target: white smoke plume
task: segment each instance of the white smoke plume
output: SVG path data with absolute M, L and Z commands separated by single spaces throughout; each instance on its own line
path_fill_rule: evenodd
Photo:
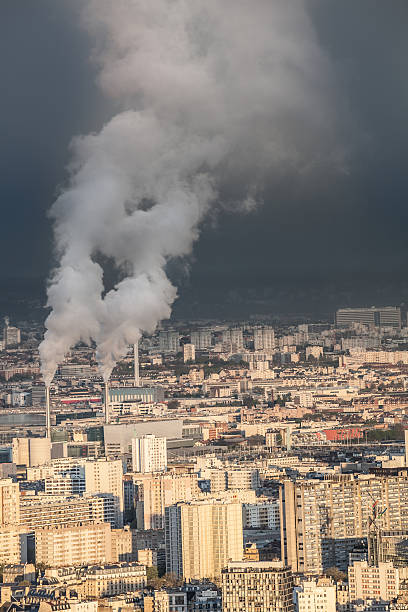
M 113 98 L 119 112 L 98 133 L 74 139 L 69 184 L 52 207 L 59 264 L 49 281 L 48 304 L 52 310 L 46 322 L 47 329 L 40 351 L 44 381 L 49 384 L 60 361 L 71 347 L 80 340 L 97 343 L 97 357 L 104 379 L 108 379 L 115 364 L 144 331 L 152 333 L 160 320 L 169 317 L 176 292 L 166 275 L 165 266 L 170 259 L 188 255 L 198 235 L 201 220 L 213 207 L 219 205 L 224 184 L 239 183 L 243 210 L 252 210 L 264 177 L 280 171 L 302 173 L 323 163 L 339 164 L 339 152 L 336 146 L 333 85 L 328 64 L 318 44 L 303 1 L 280 0 L 88 0 L 82 20 L 95 42 L 93 60 L 98 64 L 100 84 L 105 94 Z M 97 260 L 100 255 L 111 258 L 127 276 L 104 296 L 103 271 Z

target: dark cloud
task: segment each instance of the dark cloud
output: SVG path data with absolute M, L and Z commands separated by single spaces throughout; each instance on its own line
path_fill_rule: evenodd
M 243 216 L 225 212 L 212 224 L 207 224 L 196 247 L 189 278 L 183 281 L 180 292 L 189 302 L 204 303 L 223 300 L 232 307 L 241 299 L 264 308 L 264 302 L 277 307 L 328 309 L 340 302 L 401 301 L 407 299 L 405 282 L 408 254 L 406 234 L 408 183 L 405 166 L 408 152 L 408 83 L 406 75 L 408 8 L 407 0 L 343 2 L 335 0 L 310 0 L 308 5 L 319 41 L 331 64 L 339 98 L 338 111 L 345 113 L 344 136 L 349 146 L 348 174 L 320 176 L 313 181 L 295 184 L 283 177 L 268 184 L 263 195 L 265 205 L 253 213 Z M 0 273 L 2 277 L 46 276 L 50 261 L 50 227 L 45 215 L 54 198 L 57 186 L 66 179 L 65 167 L 69 159 L 68 146 L 72 135 L 96 130 L 109 115 L 107 105 L 95 83 L 95 69 L 89 61 L 90 44 L 86 34 L 78 27 L 78 8 L 84 3 L 71 0 L 40 0 L 30 3 L 23 0 L 3 0 L 0 11 L 0 69 L 2 88 L 0 124 L 0 195 L 2 222 Z

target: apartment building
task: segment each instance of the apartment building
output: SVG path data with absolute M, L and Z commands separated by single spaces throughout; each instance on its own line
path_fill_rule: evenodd
M 139 529 L 164 529 L 165 508 L 178 502 L 187 502 L 198 496 L 201 492 L 199 487 L 197 474 L 175 474 L 158 474 L 135 477 L 136 513 L 137 524 Z
M 195 345 L 190 343 L 187 343 L 183 345 L 183 359 L 184 363 L 193 362 L 195 361 Z
M 109 523 L 94 524 L 66 526 L 44 527 L 35 531 L 35 549 L 36 563 L 42 563 L 51 567 L 65 567 L 75 565 L 87 565 L 112 562 L 111 527 Z
M 27 437 L 25 438 L 14 438 L 12 444 L 13 463 L 17 465 L 23 465 L 28 467 L 45 464 L 51 460 L 51 441 L 48 437 L 34 438 Z
M 212 337 L 211 330 L 203 328 L 195 331 L 192 331 L 190 336 L 191 342 L 195 346 L 197 350 L 204 350 L 210 348 L 212 344 Z
M 399 569 L 393 566 L 392 562 L 381 562 L 376 566 L 371 566 L 365 561 L 358 561 L 348 567 L 349 591 L 349 597 L 352 604 L 364 603 L 368 600 L 383 601 L 389 601 L 397 597 L 399 590 L 400 581 L 399 576 Z
M 336 612 L 336 587 L 332 580 L 328 578 L 319 578 L 321 579 L 302 582 L 300 586 L 295 587 L 294 594 L 295 608 L 297 612 Z
M 20 516 L 20 526 L 29 532 L 45 527 L 66 526 L 80 523 L 85 524 L 107 522 L 114 526 L 116 522 L 115 502 L 113 496 L 109 494 L 74 496 L 69 497 L 38 494 L 22 496 L 16 508 Z
M 273 327 L 255 327 L 253 332 L 254 340 L 254 347 L 255 351 L 263 350 L 268 351 L 272 351 L 275 347 L 275 336 Z
M 90 598 L 100 598 L 113 596 L 143 589 L 146 585 L 146 567 L 137 563 L 112 563 L 88 568 L 85 579 L 82 585 L 81 590 L 83 595 Z
M 120 529 L 123 525 L 124 500 L 123 479 L 124 472 L 122 460 L 109 460 L 99 459 L 85 462 L 84 466 L 85 470 L 85 489 L 87 493 L 97 493 L 112 494 L 115 508 L 115 526 Z
M 363 475 L 341 475 L 328 477 L 324 480 L 307 480 L 285 481 L 280 488 L 281 539 L 282 547 L 282 558 L 295 572 L 312 573 L 320 573 L 329 567 L 335 566 L 343 570 L 347 569 L 349 553 L 361 539 L 368 536 L 374 501 L 377 515 L 387 509 L 377 521 L 379 527 L 386 529 L 408 529 L 408 516 L 405 510 L 408 504 L 408 477 L 406 468 L 392 474 L 379 470 L 377 474 Z
M 243 503 L 243 524 L 244 528 L 248 528 L 269 529 L 276 532 L 280 532 L 280 519 L 279 500 L 267 500 L 263 501 L 260 501 L 256 503 Z
M 401 328 L 401 311 L 399 307 L 383 307 L 381 308 L 371 307 L 369 308 L 345 308 L 337 310 L 336 315 L 336 323 L 337 327 L 346 327 L 350 326 L 354 323 L 360 323 L 365 325 L 381 327 L 390 327 Z
M 228 560 L 239 561 L 243 558 L 242 504 L 238 503 L 230 503 L 213 499 L 209 499 L 205 501 L 193 501 L 189 503 L 181 503 L 168 507 L 165 512 L 166 570 L 182 577 L 186 580 L 219 577 Z
M 165 471 L 167 466 L 167 452 L 166 437 L 157 437 L 152 434 L 148 434 L 142 437 L 132 439 L 132 464 L 134 472 L 148 473 Z
M 22 529 L 17 526 L 12 527 L 10 526 L 0 526 L 0 564 L 14 564 L 25 563 L 27 560 L 27 533 Z
M 0 528 L 10 526 L 15 527 L 19 522 L 19 503 L 20 495 L 18 483 L 14 483 L 11 478 L 6 478 L 4 479 L 0 479 Z
M 222 572 L 222 612 L 281 612 L 290 612 L 294 611 L 293 596 L 293 579 L 290 569 L 279 561 L 262 561 L 252 562 L 229 562 Z
M 45 487 L 45 492 L 47 495 L 68 496 L 75 495 L 79 495 L 85 492 L 85 477 L 69 473 L 63 473 L 48 477 L 44 479 Z

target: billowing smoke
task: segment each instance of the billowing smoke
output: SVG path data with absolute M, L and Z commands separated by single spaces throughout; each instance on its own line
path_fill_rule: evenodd
M 281 171 L 305 174 L 320 164 L 341 164 L 341 156 L 336 148 L 333 87 L 329 66 L 319 47 L 303 1 L 272 0 L 88 0 L 82 20 L 95 42 L 93 59 L 98 65 L 101 88 L 113 99 L 119 112 L 97 133 L 73 140 L 69 184 L 52 207 L 59 264 L 51 276 L 47 301 L 52 310 L 46 322 L 47 331 L 40 347 L 43 377 L 48 385 L 58 364 L 74 343 L 96 341 L 98 363 L 107 381 L 115 364 L 144 331 L 153 332 L 160 319 L 168 318 L 177 292 L 165 274 L 166 262 L 189 254 L 198 235 L 201 219 L 221 203 L 228 184 L 241 194 L 234 206 L 248 211 L 254 206 L 265 177 Z M 104 295 L 102 257 L 109 258 L 122 271 L 122 280 Z

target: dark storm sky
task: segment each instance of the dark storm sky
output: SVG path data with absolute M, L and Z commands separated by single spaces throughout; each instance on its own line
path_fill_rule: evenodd
M 189 299 L 207 301 L 216 295 L 218 301 L 267 300 L 295 308 L 332 308 L 338 304 L 393 303 L 408 301 L 408 289 L 405 281 L 408 256 L 407 226 L 408 92 L 407 64 L 408 52 L 408 3 L 404 0 L 344 0 L 312 0 L 308 5 L 321 46 L 331 61 L 337 86 L 350 119 L 346 135 L 349 147 L 349 170 L 347 174 L 327 177 L 303 187 L 284 180 L 265 187 L 264 200 L 269 204 L 244 217 L 226 212 L 213 223 L 207 224 L 196 247 L 189 277 L 181 279 L 181 295 Z M 0 9 L 0 72 L 1 76 L 0 119 L 0 200 L 1 204 L 0 279 L 13 277 L 46 279 L 52 260 L 51 229 L 45 214 L 66 176 L 65 167 L 69 160 L 69 143 L 73 135 L 98 129 L 111 114 L 108 104 L 95 83 L 95 68 L 89 60 L 90 42 L 78 25 L 79 0 L 3 0 Z

